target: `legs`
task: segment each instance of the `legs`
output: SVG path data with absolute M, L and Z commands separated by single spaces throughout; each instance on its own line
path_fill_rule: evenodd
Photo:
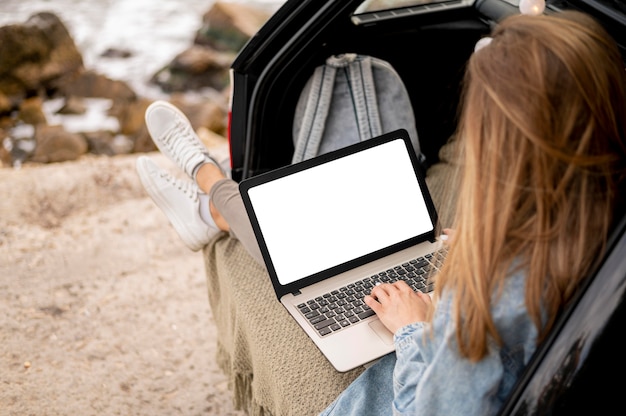
M 137 171 L 149 195 L 162 210 L 187 246 L 194 251 L 201 249 L 219 230 L 229 232 L 231 236 L 238 238 L 256 261 L 263 266 L 263 260 L 238 189 L 237 183 L 227 178 L 223 170 L 210 156 L 207 150 L 195 133 L 186 117 L 175 107 L 165 101 L 156 101 L 147 108 L 145 117 L 148 130 L 157 147 L 180 167 L 193 180 L 187 181 L 178 180 L 159 168 L 146 157 L 139 158 L 137 162 Z
M 196 177 L 196 181 L 201 190 L 207 194 L 211 194 L 210 193 L 216 183 L 226 179 L 226 177 L 221 169 L 217 165 L 210 163 L 202 163 L 197 171 Z M 229 231 L 230 227 L 227 221 L 220 213 L 211 200 L 209 206 L 211 215 L 219 228 L 224 231 Z
M 393 402 L 394 394 L 392 381 L 396 358 L 395 353 L 393 352 L 384 356 L 374 364 L 369 367 L 346 388 L 319 416 L 340 416 L 361 415 L 370 414 L 379 416 L 392 415 L 393 411 Z
M 218 182 L 211 188 L 210 193 L 211 201 L 214 208 L 220 213 L 222 218 L 229 224 L 231 237 L 238 239 L 243 246 L 255 261 L 265 268 L 265 264 L 241 197 L 237 183 L 231 180 L 227 179 Z

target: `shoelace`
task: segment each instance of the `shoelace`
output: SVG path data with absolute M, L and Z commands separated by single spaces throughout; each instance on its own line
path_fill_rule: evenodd
M 170 129 L 164 134 L 163 141 L 166 146 L 172 155 L 176 158 L 176 162 L 184 166 L 186 172 L 190 174 L 196 166 L 204 160 L 206 151 L 195 136 L 188 123 L 177 120 L 174 127 Z
M 180 190 L 194 202 L 198 202 L 199 198 L 198 195 L 199 189 L 196 184 L 190 181 L 185 181 L 175 178 L 164 172 L 160 172 L 160 176 L 165 180 Z

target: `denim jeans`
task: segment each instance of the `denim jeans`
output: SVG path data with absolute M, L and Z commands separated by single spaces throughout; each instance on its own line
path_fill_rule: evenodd
M 321 413 L 321 416 L 334 415 L 372 415 L 381 416 L 392 415 L 393 386 L 391 382 L 396 361 L 395 351 L 383 357 L 363 372 L 326 410 Z

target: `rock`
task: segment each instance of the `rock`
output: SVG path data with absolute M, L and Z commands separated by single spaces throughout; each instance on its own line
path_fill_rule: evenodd
M 8 151 L 5 146 L 2 156 L 3 164 L 15 165 L 27 160 L 44 163 L 73 160 L 88 150 L 87 139 L 81 135 L 67 132 L 62 127 L 38 128 L 47 123 L 42 107 L 42 100 L 53 97 L 63 97 L 66 104 L 56 113 L 66 115 L 86 114 L 87 107 L 81 98 L 86 97 L 111 99 L 114 103 L 126 103 L 138 100 L 135 93 L 124 81 L 117 81 L 84 68 L 82 58 L 66 28 L 58 17 L 50 13 L 39 13 L 32 16 L 26 23 L 0 27 L 0 115 L 0 129 L 4 130 Z M 118 133 L 143 133 L 138 117 L 134 115 L 134 124 L 128 122 L 129 113 L 120 120 L 121 131 L 113 132 L 104 152 L 123 153 L 133 149 L 135 139 Z M 14 130 L 24 131 L 23 126 L 31 126 L 37 138 L 15 138 Z M 30 143 L 36 143 L 36 149 L 29 149 Z
M 0 168 L 8 167 L 12 166 L 12 159 L 10 153 L 2 146 L 0 146 Z
M 125 49 L 109 48 L 104 51 L 104 52 L 100 54 L 100 56 L 110 58 L 118 58 L 125 59 L 130 57 L 133 55 L 131 51 Z
M 0 134 L 3 137 L 2 146 L 4 150 L 0 156 L 4 165 L 11 166 L 18 166 L 31 157 L 35 151 L 36 143 L 35 134 L 36 126 L 43 125 L 47 125 L 47 120 L 42 108 L 42 99 L 38 97 L 31 97 L 20 102 L 18 111 L 14 117 L 7 117 L 3 119 L 1 133 L 4 129 L 5 134 Z
M 152 101 L 144 98 L 141 98 L 134 101 L 114 101 L 113 105 L 109 113 L 118 119 L 120 124 L 120 133 L 132 138 L 131 140 L 133 144 L 132 149 L 133 152 L 150 152 L 157 149 L 147 131 L 144 118 L 145 110 Z
M 158 72 L 152 77 L 151 82 L 161 87 L 164 92 L 180 92 L 190 90 L 196 90 L 208 87 L 220 90 L 228 86 L 229 80 L 229 69 L 235 57 L 233 53 L 218 52 L 204 46 L 194 45 L 176 56 L 171 63 Z
M 139 97 L 127 83 L 109 78 L 83 66 L 83 60 L 66 28 L 58 17 L 50 13 L 37 13 L 24 24 L 0 27 L 0 132 L 0 166 L 19 166 L 24 162 L 50 163 L 74 160 L 86 152 L 112 156 L 132 152 L 151 152 L 157 150 L 145 126 L 144 113 L 151 100 Z M 229 70 L 236 53 L 270 16 L 271 12 L 240 4 L 222 3 L 217 1 L 203 17 L 203 25 L 197 35 L 197 42 L 176 56 L 174 60 L 152 78 L 166 92 L 171 93 L 170 100 L 188 116 L 194 129 L 203 137 L 222 138 L 227 135 Z M 108 120 L 116 119 L 115 127 L 93 126 L 94 102 L 86 97 L 111 100 L 111 106 L 104 117 Z M 108 49 L 101 55 L 120 60 L 132 55 L 129 49 Z M 201 97 L 176 93 L 202 89 Z M 59 118 L 65 126 L 48 126 L 49 122 L 60 125 Z M 51 107 L 46 100 L 58 100 Z M 46 114 L 52 118 L 46 121 Z
M 259 29 L 268 19 L 270 15 L 268 12 L 257 7 L 251 6 L 241 3 L 230 3 L 217 1 L 203 17 L 203 26 L 197 31 L 194 43 L 208 46 L 216 50 L 223 51 L 239 51 L 245 44 Z
M 78 157 L 86 153 L 88 149 L 88 145 L 86 140 L 83 136 L 73 133 L 69 133 L 60 126 L 39 126 L 36 130 L 35 135 L 37 143 L 36 149 L 31 161 L 41 163 L 49 163 L 69 161 L 78 159 Z
M 217 52 L 209 48 L 195 45 L 178 55 L 170 65 L 173 70 L 179 70 L 186 71 L 192 74 L 199 75 L 214 72 L 219 72 L 228 69 L 235 57 L 235 53 L 229 53 Z M 215 89 L 221 89 L 224 85 L 222 84 Z
M 65 103 L 57 112 L 57 114 L 73 115 L 86 114 L 87 108 L 82 98 L 72 96 L 65 98 Z
M 116 154 L 113 148 L 112 143 L 114 135 L 112 132 L 108 131 L 98 130 L 100 131 L 90 132 L 84 133 L 84 136 L 87 141 L 88 145 L 89 153 L 100 155 L 112 156 Z
M 172 62 L 160 70 L 151 78 L 151 82 L 161 87 L 164 91 L 169 93 L 200 89 L 208 87 L 221 91 L 229 85 L 229 69 L 238 52 L 269 18 L 271 13 L 258 7 L 250 6 L 240 3 L 229 3 L 217 1 L 203 17 L 203 25 L 197 32 L 192 46 L 175 57 Z
M 141 153 L 150 152 L 157 150 L 157 148 L 147 131 L 148 130 L 144 128 L 141 134 L 136 136 L 134 142 L 133 152 L 137 153 Z
M 111 108 L 108 113 L 119 120 L 120 128 L 120 133 L 127 135 L 135 135 L 141 131 L 145 124 L 144 115 L 146 109 L 152 101 L 144 98 L 140 98 L 132 101 L 126 101 L 114 100 Z
M 0 87 L 0 91 L 8 97 L 25 97 L 31 95 L 38 95 L 39 92 L 54 89 L 59 81 L 83 69 L 83 59 L 67 29 L 58 17 L 51 13 L 44 12 L 33 15 L 25 24 L 17 24 L 0 27 Z
M 87 70 L 73 73 L 71 77 L 66 77 L 63 83 L 59 85 L 59 89 L 58 93 L 63 96 L 89 97 L 106 98 L 116 100 L 127 100 L 131 101 L 137 98 L 136 94 L 128 84 L 122 81 L 117 80 L 113 80 L 92 70 Z
M 12 104 L 8 97 L 0 91 L 0 115 L 3 114 L 9 113 L 12 109 Z
M 46 118 L 44 113 L 42 109 L 42 99 L 38 97 L 32 97 L 22 101 L 19 108 L 19 113 L 18 118 L 25 123 L 35 126 L 39 124 L 47 124 Z
M 134 151 L 134 142 L 127 136 L 120 134 L 114 134 L 109 131 L 97 131 L 85 133 L 83 135 L 87 141 L 89 153 L 99 155 L 114 156 L 133 153 Z
M 0 168 L 4 167 L 8 167 L 12 165 L 12 158 L 10 152 L 12 144 L 9 137 L 4 131 L 0 129 Z
M 181 110 L 188 118 L 193 128 L 197 131 L 201 128 L 206 128 L 220 135 L 227 136 L 228 111 L 227 113 L 226 105 L 218 100 L 219 96 L 216 95 L 216 98 L 194 102 L 184 98 L 181 95 L 173 94 L 170 102 Z

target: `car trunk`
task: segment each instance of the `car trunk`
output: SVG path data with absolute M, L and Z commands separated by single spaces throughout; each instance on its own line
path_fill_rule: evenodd
M 321 65 L 330 54 L 355 53 L 373 56 L 388 61 L 401 76 L 410 94 L 422 149 L 429 161 L 436 162 L 438 150 L 454 131 L 460 83 L 465 63 L 478 39 L 488 31 L 489 27 L 471 7 L 444 9 L 428 14 L 409 14 L 405 17 L 392 19 L 371 19 L 355 26 L 351 18 L 352 12 L 360 2 L 339 2 L 309 1 L 299 5 L 290 0 L 268 23 L 240 54 L 233 65 L 234 98 L 232 103 L 231 140 L 233 176 L 236 180 L 255 175 L 290 163 L 293 150 L 292 130 L 296 103 L 303 88 L 316 66 Z M 311 15 L 307 8 L 313 4 L 330 17 L 301 20 L 299 15 Z M 282 48 L 267 46 L 268 43 L 281 44 Z M 272 33 L 271 39 L 263 39 L 266 33 Z

